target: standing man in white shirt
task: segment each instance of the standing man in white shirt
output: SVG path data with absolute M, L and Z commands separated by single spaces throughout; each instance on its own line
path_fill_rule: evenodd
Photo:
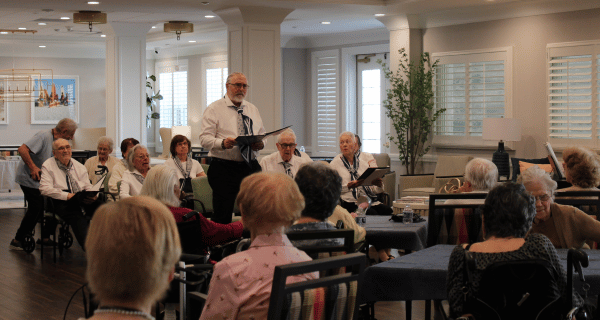
M 258 109 L 252 104 L 244 100 L 249 87 L 246 77 L 241 73 L 233 73 L 228 76 L 226 83 L 227 92 L 225 96 L 209 105 L 203 114 L 200 141 L 203 147 L 209 150 L 209 154 L 212 158 L 207 174 L 209 183 L 213 191 L 213 204 L 214 212 L 212 220 L 216 222 L 226 224 L 231 222 L 234 204 L 237 195 L 243 178 L 255 172 L 261 171 L 261 167 L 256 159 L 259 150 L 263 149 L 265 144 L 261 141 L 248 145 L 237 144 L 236 137 L 246 135 L 257 135 L 266 133 Z
M 297 145 L 295 133 L 290 129 L 286 129 L 279 135 L 277 144 L 276 144 L 278 151 L 271 154 L 263 158 L 260 162 L 263 171 L 272 172 L 279 172 L 287 174 L 293 179 L 300 168 L 303 164 L 313 162 L 309 157 L 308 159 L 294 155 L 294 151 Z

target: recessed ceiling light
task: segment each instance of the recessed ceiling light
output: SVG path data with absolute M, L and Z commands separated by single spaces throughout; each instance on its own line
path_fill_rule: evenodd
M 328 21 L 327 21 L 322 21 L 321 24 L 326 25 L 328 25 L 332 23 Z
M 152 26 L 152 29 L 155 29 L 156 27 L 157 26 Z
M 44 45 L 40 45 L 39 48 L 46 48 L 46 46 Z
M 92 5 L 97 5 L 101 2 L 95 1 L 88 1 L 87 4 Z
M 28 28 L 23 27 L 19 27 L 18 30 L 25 30 Z
M 100 36 L 104 38 L 105 37 L 107 36 L 103 34 L 101 35 Z
M 216 16 L 212 15 L 205 15 L 205 18 L 210 18 L 208 19 L 213 18 Z
M 187 42 L 191 43 L 195 43 L 197 41 L 193 40 L 190 40 Z
M 59 19 L 64 20 L 69 20 L 70 18 L 71 17 L 64 16 Z
M 210 4 L 208 3 L 210 2 L 201 2 L 201 4 L 206 5 Z
M 373 15 L 377 17 L 385 16 L 385 14 L 381 13 L 377 13 Z
M 47 25 L 47 24 L 43 22 L 39 22 L 38 25 L 43 26 Z
M 5 31 L 1 31 L 3 32 L 0 32 L 0 34 L 7 34 L 9 33 Z

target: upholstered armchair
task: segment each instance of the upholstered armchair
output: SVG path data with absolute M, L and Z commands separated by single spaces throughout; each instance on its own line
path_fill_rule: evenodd
M 396 197 L 396 191 L 395 187 L 396 181 L 396 172 L 392 172 L 383 177 L 384 189 L 385 193 L 389 195 L 389 203 L 385 203 L 391 207 L 393 201 Z M 375 153 L 372 154 L 376 161 L 379 167 L 391 166 L 391 161 L 388 153 Z
M 106 135 L 106 127 L 100 127 L 98 128 L 78 128 L 74 134 L 72 142 L 72 146 L 74 150 L 96 150 L 99 138 Z
M 429 196 L 429 194 L 435 193 L 451 179 L 454 178 L 458 178 L 462 181 L 464 181 L 465 166 L 474 157 L 470 156 L 439 156 L 437 164 L 435 169 L 434 174 L 417 175 L 411 176 L 401 174 L 398 188 L 400 197 L 409 196 Z
M 162 154 L 157 157 L 160 159 L 168 159 L 170 155 L 170 147 L 172 136 L 171 132 L 171 128 L 166 128 L 162 127 L 164 128 L 159 128 L 159 133 L 162 141 L 162 145 L 163 149 Z

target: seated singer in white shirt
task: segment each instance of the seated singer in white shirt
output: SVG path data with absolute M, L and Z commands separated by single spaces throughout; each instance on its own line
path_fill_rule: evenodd
M 124 172 L 121 182 L 120 189 L 120 199 L 124 199 L 131 196 L 135 196 L 140 194 L 144 180 L 150 168 L 150 158 L 146 147 L 139 144 L 132 148 L 128 154 L 127 158 L 129 166 L 129 169 Z
M 43 163 L 42 168 L 42 174 L 40 182 L 40 191 L 42 195 L 53 199 L 53 211 L 70 225 L 79 244 L 84 248 L 84 245 L 90 218 L 101 203 L 98 201 L 97 196 L 91 197 L 74 197 L 78 192 L 92 188 L 89 178 L 87 170 L 84 165 L 71 159 L 72 153 L 71 147 L 68 141 L 64 139 L 58 139 L 53 142 L 52 148 L 54 157 L 50 158 Z M 54 223 L 49 230 L 53 230 L 56 226 L 54 221 Z M 86 217 L 82 214 L 82 207 L 86 213 Z
M 303 164 L 313 162 L 310 158 L 299 157 L 293 154 L 296 147 L 296 136 L 292 129 L 285 129 L 279 136 L 276 144 L 278 151 L 271 154 L 263 158 L 260 162 L 263 171 L 268 172 L 279 172 L 287 174 L 292 178 L 294 178 L 299 169 Z
M 339 138 L 340 148 L 341 154 L 336 156 L 330 163 L 331 167 L 337 170 L 342 179 L 342 183 L 341 206 L 350 212 L 355 212 L 357 208 L 357 199 L 362 195 L 366 195 L 373 200 L 377 194 L 384 192 L 383 187 L 383 182 L 381 178 L 373 180 L 374 186 L 358 186 L 359 182 L 356 180 L 370 167 L 377 167 L 377 164 L 372 155 L 359 151 L 355 153 L 355 147 L 356 143 L 354 134 L 350 132 L 343 132 Z M 375 201 L 367 211 L 367 215 L 391 215 L 393 211 L 390 207 L 379 202 Z

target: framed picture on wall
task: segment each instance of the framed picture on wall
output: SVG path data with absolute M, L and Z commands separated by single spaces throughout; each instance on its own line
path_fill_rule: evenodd
M 0 124 L 8 124 L 8 106 L 7 102 L 5 98 L 5 91 L 4 87 L 5 85 L 4 81 L 0 81 Z
M 34 88 L 31 106 L 31 124 L 57 124 L 59 120 L 66 118 L 70 118 L 79 123 L 79 76 L 59 76 L 55 75 L 52 79 L 38 79 L 34 80 L 33 88 Z

